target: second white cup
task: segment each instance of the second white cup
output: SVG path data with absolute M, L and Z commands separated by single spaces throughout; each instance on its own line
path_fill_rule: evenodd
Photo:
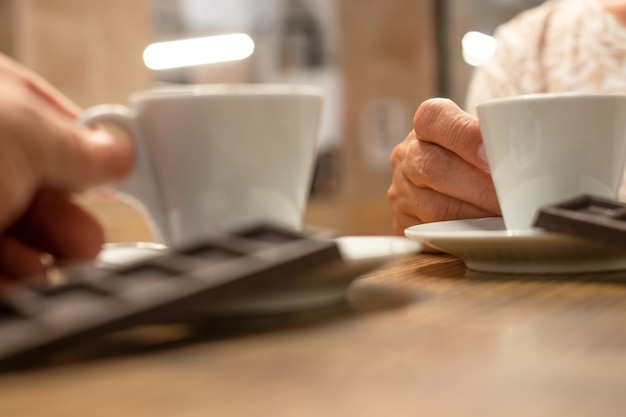
M 257 222 L 268 222 L 295 229 L 301 228 L 315 162 L 318 136 L 324 93 L 313 86 L 293 85 L 246 84 L 242 85 L 200 85 L 165 87 L 135 93 L 130 99 L 130 107 L 118 105 L 99 105 L 86 111 L 83 121 L 86 125 L 115 124 L 129 133 L 137 155 L 136 166 L 127 180 L 119 185 L 119 190 L 129 196 L 144 209 L 158 238 L 168 245 L 180 245 L 199 240 L 215 232 Z
M 591 194 L 613 199 L 617 197 L 623 174 L 626 151 L 626 94 L 613 94 L 552 93 L 509 97 L 490 100 L 476 105 L 485 148 L 506 228 L 510 230 L 531 229 L 537 211 L 543 206 L 582 194 Z

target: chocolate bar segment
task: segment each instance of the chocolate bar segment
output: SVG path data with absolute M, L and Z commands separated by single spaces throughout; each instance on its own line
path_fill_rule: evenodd
M 626 203 L 590 195 L 583 195 L 546 206 L 539 210 L 534 222 L 534 226 L 553 232 L 568 234 L 577 237 L 599 241 L 612 245 L 620 246 L 626 249 Z
M 326 266 L 340 269 L 354 279 L 357 273 L 344 262 L 334 241 L 303 232 L 296 232 L 272 225 L 261 224 L 211 237 L 192 246 L 167 250 L 163 254 L 117 267 L 104 269 L 88 264 L 69 269 L 62 284 L 48 288 L 33 288 L 19 283 L 4 289 L 0 296 L 0 370 L 14 368 L 32 360 L 38 360 L 50 352 L 61 349 L 72 343 L 117 330 L 125 329 L 138 324 L 161 322 L 164 318 L 181 317 L 185 320 L 188 306 L 192 304 L 210 304 L 216 300 L 226 301 L 242 294 L 257 294 L 261 289 L 289 287 L 308 271 L 319 271 Z

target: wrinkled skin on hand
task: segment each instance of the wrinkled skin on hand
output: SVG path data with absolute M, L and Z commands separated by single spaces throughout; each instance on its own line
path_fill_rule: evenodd
M 458 107 L 455 103 L 447 99 L 435 98 L 423 102 L 418 108 L 414 117 L 413 130 L 404 141 L 395 147 L 391 157 L 393 172 L 392 182 L 388 190 L 388 197 L 392 211 L 393 230 L 397 234 L 402 235 L 407 227 L 424 223 L 449 220 L 493 216 L 500 216 L 500 211 L 484 150 L 478 120 Z
M 104 240 L 102 228 L 93 218 L 73 201 L 72 194 L 123 178 L 132 167 L 133 155 L 128 144 L 117 140 L 104 131 L 88 129 L 75 122 L 81 110 L 36 74 L 0 54 L 0 168 L 0 282 L 40 273 L 44 270 L 41 260 L 44 254 L 59 262 L 87 260 L 96 256 Z

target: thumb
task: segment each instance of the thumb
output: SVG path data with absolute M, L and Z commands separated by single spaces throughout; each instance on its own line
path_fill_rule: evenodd
M 121 179 L 129 173 L 133 164 L 133 154 L 131 146 L 128 142 L 120 140 L 105 130 L 90 129 L 80 126 L 73 126 L 64 136 L 48 142 L 43 160 L 40 182 L 41 186 L 68 191 L 81 191 L 90 187 L 101 185 Z

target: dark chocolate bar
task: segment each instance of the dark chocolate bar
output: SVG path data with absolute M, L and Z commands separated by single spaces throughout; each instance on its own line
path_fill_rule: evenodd
M 349 280 L 378 265 L 374 264 L 349 265 L 343 260 L 336 244 L 333 240 L 302 232 L 295 232 L 268 225 L 260 225 L 212 237 L 200 243 L 108 269 L 93 264 L 76 266 L 63 271 L 64 282 L 49 287 L 17 285 L 8 288 L 0 294 L 0 369 L 4 366 L 11 368 L 23 361 L 62 348 L 73 342 L 140 324 L 190 319 L 187 313 L 201 314 L 192 306 L 203 305 L 228 305 L 228 300 L 280 291 L 333 285 L 332 279 Z
M 534 222 L 534 226 L 553 232 L 563 233 L 586 239 L 590 239 L 626 248 L 626 203 L 590 195 L 582 195 L 577 197 L 558 202 L 544 207 L 539 210 Z

